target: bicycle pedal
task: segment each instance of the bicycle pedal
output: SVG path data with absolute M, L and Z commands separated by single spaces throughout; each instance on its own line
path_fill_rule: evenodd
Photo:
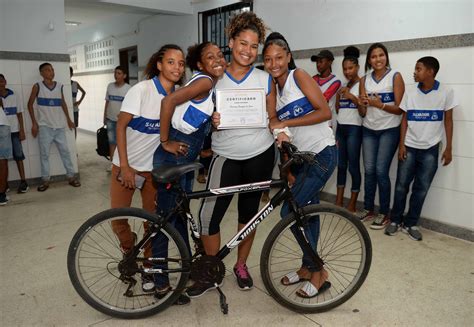
M 216 282 L 215 285 L 216 289 L 219 293 L 219 298 L 220 308 L 223 314 L 228 314 L 228 305 L 226 301 L 226 297 L 225 295 Z

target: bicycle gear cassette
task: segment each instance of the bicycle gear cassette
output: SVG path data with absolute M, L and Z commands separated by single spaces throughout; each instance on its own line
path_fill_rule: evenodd
M 214 256 L 204 255 L 197 258 L 192 262 L 191 267 L 190 278 L 195 281 L 198 281 L 204 283 L 213 283 L 221 284 L 225 275 L 225 266 L 221 259 Z

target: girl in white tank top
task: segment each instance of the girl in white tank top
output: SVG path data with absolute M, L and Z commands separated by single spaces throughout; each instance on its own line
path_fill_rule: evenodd
M 317 83 L 305 71 L 295 67 L 288 44 L 281 34 L 274 32 L 267 39 L 263 51 L 263 59 L 265 68 L 271 75 L 276 83 L 277 89 L 277 111 L 279 122 L 270 122 L 270 127 L 277 138 L 277 142 L 288 141 L 292 136 L 292 142 L 302 151 L 314 151 L 316 164 L 311 165 L 306 163 L 292 168 L 295 177 L 295 181 L 292 187 L 294 200 L 301 206 L 319 203 L 319 193 L 336 168 L 337 154 L 333 133 L 327 122 L 331 119 L 331 111 Z M 295 271 L 283 276 L 281 283 L 286 286 L 306 280 L 296 292 L 297 296 L 304 298 L 311 298 L 328 289 L 331 285 L 328 280 L 329 276 L 324 267 L 318 271 L 308 251 L 302 249 L 303 255 L 301 268 L 295 267 Z M 310 218 L 304 229 L 305 235 L 311 245 L 315 250 L 319 235 L 319 217 Z M 288 204 L 284 203 L 280 216 L 284 217 L 289 213 Z

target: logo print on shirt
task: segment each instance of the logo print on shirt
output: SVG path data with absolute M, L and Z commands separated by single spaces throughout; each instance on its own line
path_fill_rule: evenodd
M 50 100 L 49 103 L 50 106 L 54 106 L 55 104 L 54 105 L 54 100 Z
M 293 107 L 293 114 L 294 116 L 298 116 L 302 113 L 303 113 L 304 110 L 303 109 L 301 106 L 297 106 Z
M 438 114 L 435 112 L 434 112 L 431 117 L 431 120 L 438 120 Z
M 391 99 L 389 94 L 386 94 L 383 99 L 385 102 L 390 102 Z

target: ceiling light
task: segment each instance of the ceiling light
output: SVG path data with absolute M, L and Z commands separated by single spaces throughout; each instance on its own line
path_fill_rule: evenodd
M 81 22 L 69 21 L 65 21 L 65 24 L 68 26 L 78 26 L 82 23 Z

